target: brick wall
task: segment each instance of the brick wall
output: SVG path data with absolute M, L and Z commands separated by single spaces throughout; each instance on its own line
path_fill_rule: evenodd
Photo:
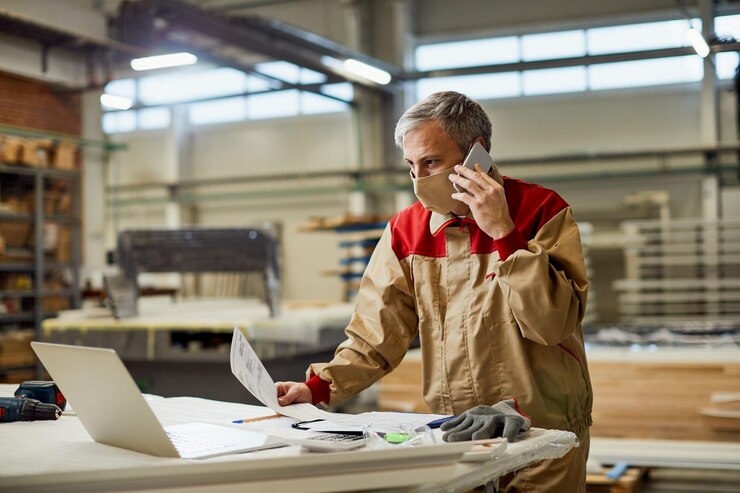
M 49 84 L 32 79 L 0 72 L 0 125 L 13 126 L 45 131 L 57 132 L 74 135 L 81 135 L 81 99 L 78 92 L 64 91 Z

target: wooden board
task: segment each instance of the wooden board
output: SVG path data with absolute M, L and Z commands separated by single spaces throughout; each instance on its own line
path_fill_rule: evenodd
M 662 360 L 658 355 L 652 363 L 645 354 L 639 361 L 593 361 L 589 354 L 589 365 L 594 395 L 592 436 L 627 438 L 643 438 L 740 442 L 740 431 L 727 423 L 727 418 L 720 420 L 701 412 L 707 408 L 718 408 L 711 401 L 711 394 L 719 392 L 740 392 L 740 360 L 733 362 L 724 359 L 712 362 L 710 357 L 707 361 L 673 362 Z M 396 370 L 379 382 L 379 407 L 383 410 L 392 410 L 416 412 L 430 412 L 422 397 L 421 358 L 416 353 L 404 360 Z

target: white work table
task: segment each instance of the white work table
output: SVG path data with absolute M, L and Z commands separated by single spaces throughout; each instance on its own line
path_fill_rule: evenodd
M 280 493 L 384 490 L 398 492 L 432 493 L 437 491 L 462 492 L 524 466 L 544 459 L 561 457 L 575 445 L 575 435 L 564 431 L 534 430 L 525 438 L 512 444 L 497 458 L 481 462 L 458 462 L 463 452 L 459 445 L 437 445 L 388 450 L 367 450 L 330 454 L 313 454 L 295 446 L 245 454 L 239 454 L 204 460 L 171 459 L 155 457 L 96 443 L 88 435 L 76 416 L 64 416 L 58 421 L 0 423 L 0 441 L 9 449 L 0 464 L 0 491 L 23 491 L 27 493 L 51 491 L 128 491 L 193 492 L 208 489 L 209 493 L 245 491 Z M 231 420 L 272 414 L 271 410 L 261 407 L 186 397 L 176 398 L 150 398 L 152 409 L 164 425 L 198 421 L 248 429 L 248 425 L 231 424 Z M 17 386 L 0 383 L 0 396 L 10 396 Z M 100 389 L 102 399 L 115 389 Z

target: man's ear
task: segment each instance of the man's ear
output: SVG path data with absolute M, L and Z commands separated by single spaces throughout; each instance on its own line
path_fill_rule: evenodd
M 476 142 L 479 143 L 485 150 L 485 144 L 484 140 L 481 136 L 477 136 L 473 141 L 471 144 L 471 148 Z

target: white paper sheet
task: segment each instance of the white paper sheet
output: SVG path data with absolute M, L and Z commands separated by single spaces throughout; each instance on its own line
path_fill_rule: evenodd
M 294 418 L 300 421 L 308 421 L 320 419 L 328 420 L 335 419 L 340 415 L 321 410 L 311 404 L 305 403 L 282 406 L 278 403 L 276 388 L 273 380 L 245 337 L 237 327 L 235 327 L 232 339 L 230 358 L 232 372 L 247 390 L 262 403 L 277 413 Z
M 309 423 L 302 426 L 313 431 L 332 431 L 355 432 L 362 432 L 365 425 L 371 425 L 376 432 L 381 432 L 386 433 L 396 431 L 401 427 L 414 429 L 427 424 L 435 420 L 447 417 L 447 415 L 425 414 L 394 412 L 367 412 L 355 415 L 333 415 L 329 420 L 313 423 Z

